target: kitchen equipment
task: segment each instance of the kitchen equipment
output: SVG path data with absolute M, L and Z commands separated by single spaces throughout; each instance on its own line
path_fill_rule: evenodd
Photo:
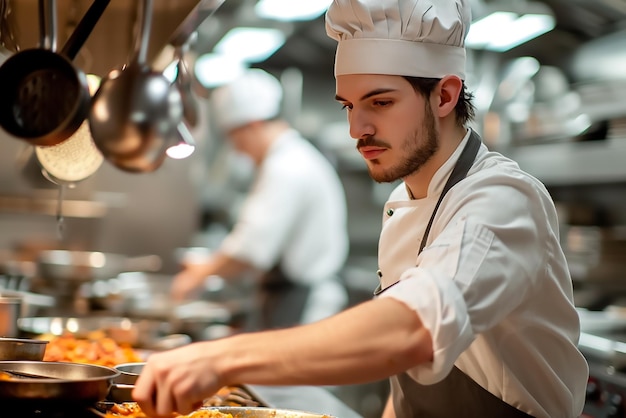
M 117 365 L 113 368 L 121 372 L 120 376 L 115 379 L 116 383 L 128 384 L 129 385 L 134 385 L 136 381 L 143 369 L 146 363 L 144 362 L 136 362 L 134 363 L 126 363 Z
M 15 361 L 22 360 L 41 361 L 43 359 L 48 341 L 35 339 L 15 338 L 6 338 L 0 337 L 0 361 L 9 360 Z
M 198 109 L 192 89 L 193 77 L 189 69 L 185 60 L 185 54 L 189 46 L 190 42 L 201 23 L 213 14 L 223 4 L 225 0 L 202 0 L 193 9 L 189 14 L 177 28 L 171 36 L 169 44 L 174 47 L 174 53 L 177 64 L 177 72 L 175 83 L 181 95 L 183 115 L 184 121 L 191 127 L 195 127 L 198 122 Z
M 0 403 L 3 407 L 14 411 L 36 409 L 47 411 L 52 410 L 67 410 L 68 405 L 76 409 L 92 405 L 106 398 L 114 378 L 120 375 L 120 372 L 111 368 L 101 366 L 75 363 L 28 361 L 0 361 L 0 371 L 9 370 L 51 377 L 51 379 L 31 378 L 25 378 L 6 380 L 0 380 Z
M 161 257 L 154 255 L 149 255 L 130 257 L 118 254 L 86 251 L 56 250 L 41 251 L 37 258 L 37 266 L 38 276 L 45 280 L 55 282 L 68 282 L 81 283 L 95 280 L 111 278 L 123 272 L 132 271 L 158 271 L 161 267 Z
M 21 312 L 22 299 L 18 297 L 0 297 L 0 336 L 9 337 L 16 337 L 18 333 L 17 330 L 17 321 Z
M 186 345 L 190 339 L 176 334 L 171 334 L 172 328 L 168 323 L 143 319 L 133 319 L 122 317 L 86 317 L 82 318 L 66 317 L 26 317 L 18 319 L 17 326 L 22 333 L 28 336 L 36 336 L 44 334 L 49 334 L 57 336 L 71 334 L 78 338 L 88 338 L 90 334 L 100 331 L 119 344 L 128 344 L 134 347 L 151 350 L 158 349 L 164 339 L 171 342 L 169 338 L 173 335 L 179 345 Z
M 8 0 L 0 0 L 0 47 L 5 49 L 13 54 L 19 50 L 15 37 L 15 30 L 14 26 L 9 17 L 12 11 Z
M 49 308 L 53 308 L 56 304 L 55 300 L 52 296 L 30 292 L 28 291 L 8 289 L 2 289 L 0 285 L 0 298 L 17 298 L 21 299 L 21 308 L 19 317 L 26 317 L 39 315 L 43 311 Z
M 202 409 L 219 411 L 220 413 L 230 414 L 235 418 L 335 418 L 330 415 L 301 411 L 285 409 L 279 409 L 263 407 L 207 407 Z
M 120 375 L 113 380 L 114 384 L 109 393 L 107 399 L 116 403 L 131 402 L 133 401 L 132 394 L 132 390 L 134 389 L 134 385 L 146 362 L 135 362 L 133 363 L 125 363 L 114 366 L 114 369 L 120 372 Z
M 104 157 L 93 141 L 88 123 L 85 119 L 73 135 L 66 140 L 56 145 L 50 146 L 35 146 L 35 152 L 38 162 L 44 171 L 44 176 L 56 184 L 72 187 L 75 183 L 83 180 L 94 174 L 104 161 Z M 87 77 L 90 93 L 95 94 L 100 82 L 98 76 L 88 75 Z
M 90 34 L 110 0 L 95 0 L 83 17 L 59 53 L 55 52 L 56 36 L 56 5 L 54 0 L 47 0 L 47 10 L 43 0 L 39 0 L 40 24 L 42 29 L 47 25 L 50 48 L 45 48 L 48 41 L 45 30 L 41 31 L 41 47 L 23 50 L 15 54 L 5 61 L 0 68 L 0 88 L 3 93 L 3 99 L 0 103 L 0 124 L 8 133 L 33 145 L 55 145 L 69 138 L 79 127 L 86 118 L 91 98 L 85 74 L 77 68 L 71 62 Z
M 109 73 L 94 96 L 89 118 L 89 122 L 94 141 L 107 160 L 120 169 L 131 172 L 147 172 L 156 170 L 164 162 L 167 148 L 177 143 L 176 128 L 182 117 L 182 104 L 179 92 L 162 73 L 154 72 L 146 61 L 152 14 L 152 0 L 145 0 L 139 3 L 139 33 L 136 39 L 135 56 L 126 67 Z
M 137 271 L 129 271 L 120 274 L 111 279 L 97 283 L 102 292 L 99 296 L 106 307 L 120 311 L 123 315 L 136 318 L 147 318 L 168 321 L 175 325 L 176 331 L 186 319 L 203 318 L 207 324 L 216 323 L 226 323 L 231 319 L 233 312 L 229 304 L 198 300 L 179 302 L 172 300 L 170 291 L 173 277 L 169 275 Z M 95 285 L 92 294 L 97 293 Z
M 198 123 L 198 106 L 192 90 L 192 78 L 186 63 L 184 54 L 185 50 L 185 46 L 175 46 L 175 55 L 177 62 L 177 72 L 175 82 L 175 84 L 180 93 L 181 97 L 183 114 L 183 120 L 191 127 L 195 127 Z

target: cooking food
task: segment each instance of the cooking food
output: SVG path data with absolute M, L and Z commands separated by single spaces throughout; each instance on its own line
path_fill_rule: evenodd
M 243 388 L 236 386 L 224 386 L 215 394 L 203 402 L 203 406 L 260 406 L 260 402 L 256 400 Z
M 109 409 L 106 414 L 106 418 L 116 418 L 120 417 L 135 418 L 149 418 L 143 412 L 137 403 L 129 402 L 128 403 L 116 404 Z M 187 415 L 174 414 L 173 417 L 186 418 L 234 418 L 231 414 L 219 412 L 218 410 L 202 409 L 193 412 Z
M 129 344 L 118 343 L 110 337 L 107 337 L 104 331 L 95 331 L 88 334 L 87 338 L 78 338 L 71 334 L 64 334 L 60 336 L 56 336 L 52 334 L 43 334 L 38 338 L 49 341 L 43 360 L 46 361 L 63 362 L 84 363 L 112 367 L 118 364 L 143 361 L 139 354 Z

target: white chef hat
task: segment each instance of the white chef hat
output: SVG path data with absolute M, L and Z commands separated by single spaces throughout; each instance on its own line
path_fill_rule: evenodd
M 218 127 L 223 133 L 252 122 L 267 120 L 277 117 L 280 113 L 283 93 L 281 84 L 274 76 L 261 69 L 249 69 L 242 75 L 229 83 L 214 90 L 211 96 L 211 101 L 214 119 Z
M 448 75 L 456 75 L 465 80 L 465 63 L 466 59 L 464 43 L 471 21 L 471 11 L 467 0 L 334 0 L 326 14 L 326 33 L 338 42 L 335 60 L 335 76 L 347 74 L 378 74 L 438 78 Z

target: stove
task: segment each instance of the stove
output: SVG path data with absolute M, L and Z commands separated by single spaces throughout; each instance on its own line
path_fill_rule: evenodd
M 586 398 L 584 413 L 581 418 L 626 418 L 626 317 L 621 315 L 617 316 L 606 311 L 598 311 L 581 315 L 581 326 L 582 330 L 579 342 L 579 348 L 587 360 L 589 367 L 589 377 L 587 385 Z

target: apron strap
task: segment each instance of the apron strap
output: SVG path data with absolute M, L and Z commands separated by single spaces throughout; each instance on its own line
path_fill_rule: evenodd
M 471 130 L 470 136 L 451 174 L 448 179 L 436 204 L 428 224 L 425 230 L 419 249 L 418 254 L 422 251 L 426 244 L 427 239 L 437 211 L 444 197 L 451 188 L 467 176 L 467 174 L 474 162 L 481 144 L 480 138 L 476 132 Z

